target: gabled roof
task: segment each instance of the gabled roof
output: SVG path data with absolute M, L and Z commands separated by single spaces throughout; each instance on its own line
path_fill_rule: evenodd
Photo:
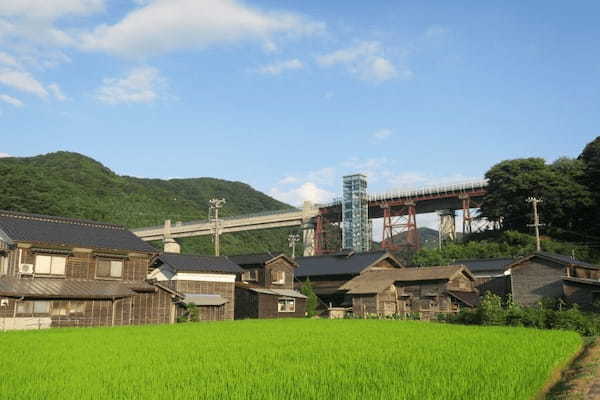
M 350 294 L 367 294 L 378 293 L 391 286 L 396 282 L 436 281 L 439 280 L 450 280 L 458 274 L 463 273 L 473 280 L 473 277 L 467 268 L 463 266 L 440 266 L 436 267 L 414 268 L 409 268 L 382 270 L 373 270 L 367 271 L 355 277 L 340 287 L 340 290 L 346 290 Z
M 389 252 L 385 251 L 369 251 L 371 252 L 353 253 L 340 253 L 331 255 L 327 255 L 306 257 L 299 257 L 295 259 L 299 266 L 295 273 L 295 277 L 327 276 L 328 275 L 354 275 L 359 274 L 364 270 L 372 265 L 382 259 L 388 258 L 399 267 L 402 266 L 399 260 Z
M 584 268 L 593 269 L 600 269 L 600 266 L 593 264 L 577 260 L 569 256 L 566 256 L 553 253 L 543 252 L 538 252 L 533 254 L 526 257 L 520 259 L 512 263 L 509 267 L 512 268 L 519 266 L 528 261 L 534 258 L 538 258 L 556 263 L 565 266 L 569 266 L 571 265 Z
M 459 265 L 463 265 L 467 266 L 469 270 L 473 273 L 488 272 L 493 272 L 502 273 L 509 268 L 511 264 L 515 262 L 514 258 L 505 257 L 503 258 L 475 259 L 465 259 L 455 260 L 452 264 Z
M 227 273 L 234 274 L 242 271 L 242 269 L 235 263 L 225 256 L 184 255 L 175 253 L 162 253 L 157 259 L 160 263 L 168 265 L 174 272 L 208 272 Z
M 149 244 L 143 241 L 123 226 L 86 220 L 31 214 L 0 210 L 0 237 L 5 237 L 14 242 L 25 242 L 51 244 L 63 246 L 126 251 L 150 253 L 158 253 L 156 249 Z
M 33 279 L 13 279 L 5 278 L 0 280 L 0 295 L 12 297 L 17 297 L 69 299 L 110 299 L 128 297 L 133 295 L 137 292 L 148 292 L 157 291 L 154 286 L 141 282 L 113 281 L 99 281 L 43 278 Z
M 270 252 L 265 253 L 253 254 L 230 256 L 229 257 L 231 260 L 243 268 L 246 268 L 256 266 L 263 266 L 272 262 L 278 259 L 282 258 L 286 260 L 292 265 L 297 267 L 299 265 L 292 258 L 282 253 L 278 254 L 274 254 Z

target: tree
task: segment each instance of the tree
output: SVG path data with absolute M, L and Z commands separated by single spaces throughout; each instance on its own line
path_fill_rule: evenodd
M 580 182 L 584 172 L 584 165 L 582 161 L 565 158 L 561 158 L 552 164 L 547 164 L 543 158 L 528 158 L 504 161 L 494 166 L 486 173 L 486 177 L 489 181 L 488 190 L 481 209 L 481 215 L 493 221 L 502 220 L 504 229 L 516 230 L 526 233 L 529 229 L 527 225 L 531 223 L 531 206 L 525 201 L 528 197 L 533 196 L 544 199 L 539 211 L 542 222 L 546 224 L 547 230 L 572 230 L 582 224 L 584 217 L 583 211 L 592 205 L 591 195 L 587 187 Z
M 308 277 L 301 287 L 301 293 L 307 297 L 306 306 L 306 313 L 308 317 L 312 317 L 317 314 L 316 310 L 318 305 L 318 298 L 315 293 Z
M 587 231 L 596 235 L 600 235 L 600 213 L 597 208 L 600 206 L 600 137 L 598 137 L 586 146 L 578 159 L 582 162 L 583 170 L 580 179 L 581 183 L 585 185 L 592 194 L 592 204 L 586 209 L 585 216 L 587 220 L 589 229 Z

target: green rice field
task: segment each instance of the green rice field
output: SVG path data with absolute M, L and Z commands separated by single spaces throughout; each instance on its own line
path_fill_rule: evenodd
M 257 320 L 136 327 L 62 329 L 0 333 L 1 376 L 0 381 L 0 399 L 339 399 L 528 399 L 534 397 L 557 369 L 563 366 L 581 348 L 582 340 L 576 333 L 563 331 L 544 331 L 521 328 L 460 326 L 421 322 L 384 320 Z

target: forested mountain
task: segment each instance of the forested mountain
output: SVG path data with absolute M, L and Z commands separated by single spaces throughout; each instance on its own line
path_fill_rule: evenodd
M 174 222 L 207 218 L 209 198 L 226 198 L 227 202 L 221 213 L 224 217 L 273 210 L 284 209 L 292 207 L 264 194 L 243 183 L 210 178 L 176 179 L 167 180 L 138 178 L 118 175 L 95 160 L 77 153 L 58 152 L 29 158 L 0 158 L 0 209 L 89 219 L 122 224 L 130 228 L 164 224 L 164 219 L 170 219 Z M 264 231 L 255 231 L 251 233 L 227 234 L 222 236 L 223 254 L 236 254 L 248 252 L 279 251 L 287 250 L 287 235 L 290 229 Z M 211 237 L 199 237 L 182 240 L 183 251 L 207 254 L 212 254 Z

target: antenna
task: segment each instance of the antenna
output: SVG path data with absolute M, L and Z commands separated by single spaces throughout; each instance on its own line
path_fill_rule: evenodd
M 538 209 L 538 204 L 543 202 L 542 200 L 534 197 L 530 197 L 525 201 L 532 204 L 533 210 L 533 214 L 534 224 L 528 224 L 528 226 L 535 228 L 536 240 L 536 251 L 540 253 L 541 249 L 540 236 L 539 227 L 546 225 L 544 224 L 540 224 L 539 220 Z
M 220 236 L 221 230 L 219 216 L 219 209 L 226 203 L 226 199 L 211 199 L 209 202 L 209 220 L 214 210 L 214 217 L 212 220 L 214 224 L 214 230 L 213 234 L 214 236 L 215 256 L 220 256 Z

